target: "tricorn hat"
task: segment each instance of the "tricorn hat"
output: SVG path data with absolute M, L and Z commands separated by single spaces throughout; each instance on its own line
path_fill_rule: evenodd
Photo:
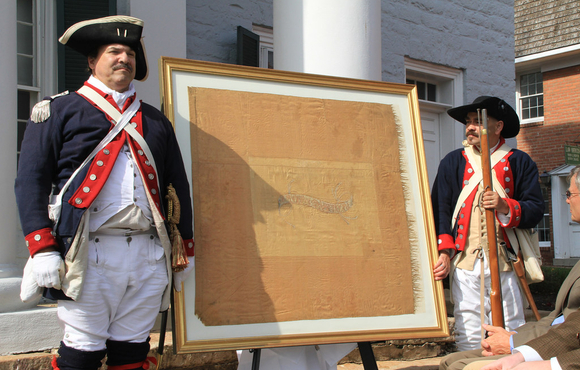
M 136 70 L 135 79 L 143 81 L 147 78 L 148 73 L 145 49 L 142 40 L 143 20 L 134 17 L 118 15 L 82 21 L 77 23 L 68 28 L 58 41 L 87 56 L 96 50 L 101 46 L 109 44 L 122 44 L 130 47 L 136 52 Z
M 447 112 L 450 116 L 461 123 L 466 124 L 466 118 L 468 113 L 473 112 L 477 112 L 477 109 L 487 109 L 487 115 L 493 117 L 499 121 L 503 121 L 504 125 L 501 135 L 505 138 L 515 137 L 519 133 L 520 127 L 520 122 L 518 116 L 513 108 L 503 100 L 497 97 L 485 96 L 480 96 L 474 100 L 472 104 L 462 106 L 450 109 Z

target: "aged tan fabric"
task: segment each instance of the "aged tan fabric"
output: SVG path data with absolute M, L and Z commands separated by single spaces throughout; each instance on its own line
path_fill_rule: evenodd
M 192 137 L 193 187 L 196 252 L 195 313 L 206 326 L 356 317 L 372 317 L 414 313 L 417 290 L 414 284 L 411 244 L 401 171 L 396 117 L 389 105 L 329 100 L 191 87 L 190 92 L 190 117 Z

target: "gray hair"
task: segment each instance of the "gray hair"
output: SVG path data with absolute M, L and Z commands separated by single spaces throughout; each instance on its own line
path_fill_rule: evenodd
M 577 166 L 573 168 L 567 178 L 568 182 L 570 182 L 573 177 L 575 181 L 575 183 L 577 188 L 580 189 L 580 176 L 577 175 L 580 173 L 580 166 Z

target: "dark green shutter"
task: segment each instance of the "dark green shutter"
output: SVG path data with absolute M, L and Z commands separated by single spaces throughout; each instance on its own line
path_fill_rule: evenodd
M 57 2 L 57 13 L 58 17 L 57 21 L 59 38 L 63 34 L 66 29 L 77 22 L 116 14 L 116 0 L 61 0 Z M 81 54 L 59 43 L 58 56 L 58 77 L 59 91 L 69 90 L 74 91 L 81 87 L 90 75 L 87 62 L 87 58 Z
M 259 67 L 259 35 L 256 34 L 238 25 L 237 30 L 237 64 L 242 65 L 250 66 Z

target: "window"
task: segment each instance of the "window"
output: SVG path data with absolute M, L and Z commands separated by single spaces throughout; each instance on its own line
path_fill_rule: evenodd
M 21 144 L 27 120 L 30 114 L 31 107 L 38 99 L 39 92 L 38 83 L 37 63 L 38 59 L 37 54 L 37 49 L 36 10 L 35 12 L 36 2 L 33 0 L 17 0 L 17 85 L 17 131 L 18 133 L 17 158 L 19 158 Z
M 64 0 L 55 1 L 35 0 L 17 0 L 17 20 L 16 24 L 17 44 L 16 56 L 17 60 L 17 130 L 18 134 L 17 155 L 18 159 L 26 124 L 33 106 L 45 96 L 53 95 L 66 90 L 76 90 L 88 78 L 87 61 L 82 55 L 60 45 L 56 41 L 68 26 L 82 20 L 115 14 L 116 6 L 116 0 Z M 79 58 L 74 59 L 75 52 Z
M 528 120 L 538 121 L 538 119 L 543 118 L 544 113 L 543 108 L 544 108 L 543 99 L 543 80 L 541 72 L 520 75 L 519 82 L 519 92 L 520 114 L 523 121 Z
M 550 192 L 550 188 L 546 186 L 542 185 L 541 187 L 544 200 L 545 207 L 544 212 L 544 217 L 537 226 L 537 229 L 539 238 L 540 246 L 550 246 L 551 239 L 550 222 L 549 203 L 551 194 Z
M 406 82 L 408 84 L 412 84 L 417 86 L 418 99 L 428 101 L 437 102 L 437 85 L 423 81 L 407 79 Z
M 253 25 L 252 31 L 258 35 L 259 35 L 259 66 L 263 68 L 274 69 L 274 56 L 273 35 L 273 31 L 272 27 Z
M 80 21 L 112 15 L 116 14 L 117 4 L 116 0 L 81 0 L 61 0 L 57 2 L 57 20 L 58 36 L 59 38 L 67 28 Z M 58 88 L 59 92 L 67 90 L 74 91 L 81 87 L 90 74 L 87 63 L 87 58 L 80 53 L 68 47 L 59 44 L 58 61 L 59 68 L 58 79 Z
M 237 26 L 237 64 L 241 65 L 257 67 L 259 66 L 259 36 L 251 31 L 241 26 Z

